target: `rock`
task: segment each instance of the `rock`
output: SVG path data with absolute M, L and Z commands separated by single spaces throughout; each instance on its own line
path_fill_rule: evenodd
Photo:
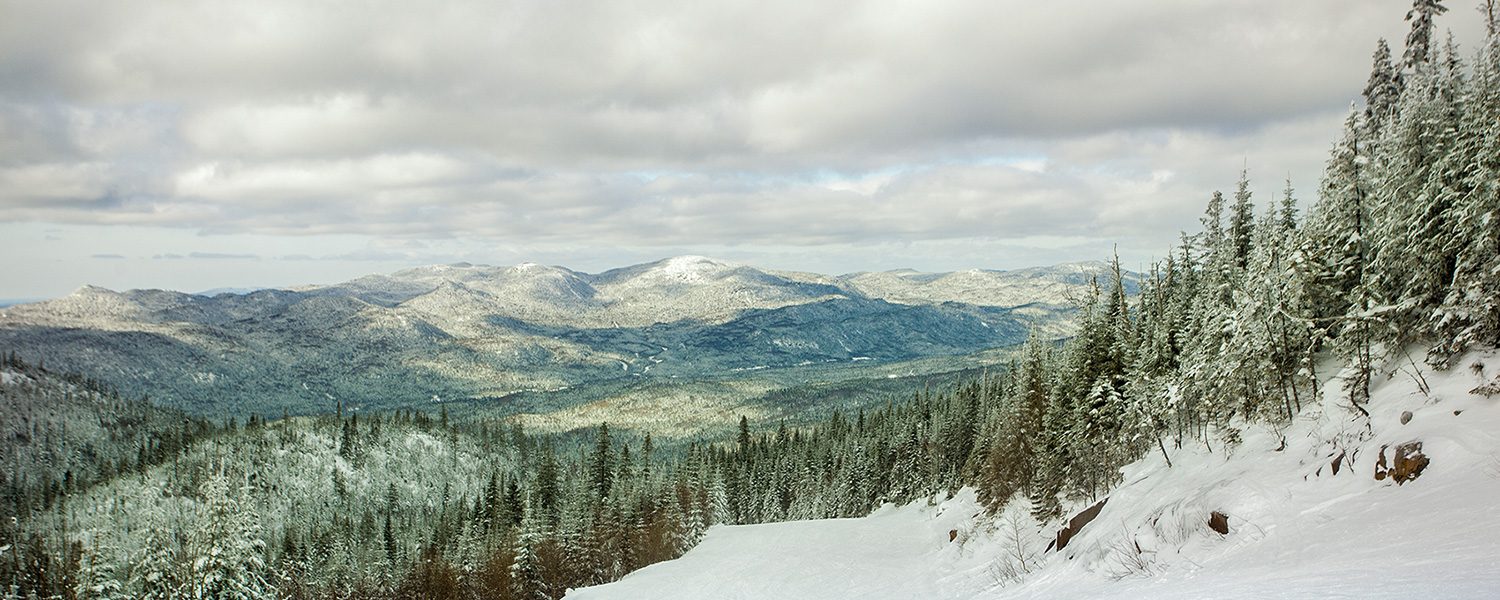
M 1219 511 L 1212 511 L 1208 523 L 1209 527 L 1216 532 L 1222 535 L 1227 535 L 1229 532 L 1227 515 Z
M 1385 454 L 1386 446 L 1382 446 L 1379 452 L 1375 468 L 1374 478 L 1378 481 L 1384 480 L 1388 475 L 1388 466 L 1387 459 Z
M 1400 423 L 1403 425 L 1408 424 L 1411 420 L 1414 414 L 1410 411 L 1404 411 L 1400 417 Z
M 1418 441 L 1412 441 L 1397 446 L 1393 451 L 1393 458 L 1388 467 L 1387 458 L 1385 452 L 1388 446 L 1382 446 L 1377 459 L 1374 476 L 1376 480 L 1383 480 L 1388 476 L 1397 483 L 1402 484 L 1417 478 L 1430 463 L 1430 459 L 1421 452 L 1422 442 Z
M 1341 465 L 1346 457 L 1346 453 L 1342 452 L 1334 458 L 1331 464 L 1332 475 L 1336 476 L 1339 473 Z
M 1059 530 L 1053 544 L 1049 545 L 1049 549 L 1055 547 L 1060 552 L 1076 534 L 1086 525 L 1097 517 L 1109 498 L 1105 498 L 1092 506 L 1082 511 L 1070 519 L 1067 527 Z
M 1419 440 L 1397 446 L 1394 450 L 1394 459 L 1390 474 L 1391 478 L 1399 484 L 1416 479 L 1430 463 L 1430 459 L 1421 452 L 1422 444 Z
M 958 533 L 958 529 L 951 529 L 948 533 L 950 543 L 956 540 Z

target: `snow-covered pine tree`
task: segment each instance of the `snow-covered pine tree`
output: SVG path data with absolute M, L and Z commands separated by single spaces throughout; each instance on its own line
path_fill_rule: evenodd
M 208 477 L 200 488 L 201 510 L 196 526 L 189 537 L 186 558 L 189 568 L 185 587 L 191 597 L 231 600 L 257 600 L 266 596 L 268 586 L 265 580 L 264 541 L 261 537 L 259 520 L 252 512 L 245 510 L 231 485 L 229 476 L 221 472 Z
M 1450 206 L 1462 195 L 1464 160 L 1452 151 L 1457 143 L 1459 98 L 1465 85 L 1462 75 L 1441 63 L 1421 62 L 1411 72 L 1395 117 L 1382 134 L 1373 162 L 1372 228 L 1369 235 L 1371 288 L 1379 315 L 1368 315 L 1382 326 L 1375 330 L 1375 340 L 1394 350 L 1430 332 L 1430 308 L 1437 305 L 1451 280 L 1457 250 Z
M 1248 263 L 1253 241 L 1254 221 L 1254 207 L 1247 170 L 1243 170 L 1237 183 L 1233 206 L 1230 211 L 1227 234 L 1230 251 L 1229 263 L 1236 272 L 1243 271 Z
M 1372 70 L 1363 93 L 1365 100 L 1364 120 L 1373 135 L 1378 135 L 1379 131 L 1394 113 L 1400 93 L 1396 68 L 1392 62 L 1391 50 L 1385 38 L 1380 38 L 1372 58 Z
M 1406 13 L 1405 20 L 1412 24 L 1406 39 L 1406 47 L 1403 57 L 1403 70 L 1398 75 L 1398 83 L 1404 87 L 1406 75 L 1416 69 L 1419 64 L 1427 61 L 1432 50 L 1432 39 L 1435 17 L 1447 12 L 1448 8 L 1442 5 L 1442 0 L 1413 0 L 1412 8 Z
M 1234 324 L 1233 289 L 1238 278 L 1234 255 L 1234 239 L 1224 233 L 1222 225 L 1224 199 L 1221 193 L 1215 192 L 1210 199 L 1203 218 L 1204 230 L 1194 241 L 1201 258 L 1201 272 L 1188 315 L 1193 323 L 1182 354 L 1182 373 L 1179 379 L 1180 411 L 1190 430 L 1207 445 L 1210 425 L 1224 425 L 1243 397 L 1236 388 L 1235 374 L 1223 365 L 1222 355 L 1229 342 Z
M 1494 126 L 1500 119 L 1500 32 L 1496 32 L 1496 23 L 1500 21 L 1500 11 L 1492 2 L 1486 6 L 1487 36 L 1476 57 L 1468 96 L 1458 128 L 1456 152 L 1466 167 L 1462 187 L 1467 193 L 1456 198 L 1452 204 L 1456 246 L 1453 280 L 1439 309 L 1435 311 L 1433 327 L 1441 341 L 1429 358 L 1440 365 L 1473 343 L 1500 344 L 1500 225 L 1500 145 L 1500 129 Z
M 1367 399 L 1372 365 L 1370 350 L 1372 335 L 1369 314 L 1373 293 L 1367 274 L 1369 261 L 1367 245 L 1371 229 L 1369 158 L 1361 110 L 1351 109 L 1340 141 L 1334 145 L 1324 171 L 1320 196 L 1305 226 L 1304 246 L 1299 250 L 1298 266 L 1299 286 L 1309 308 L 1307 316 L 1314 328 L 1315 340 L 1334 340 L 1339 355 L 1350 360 L 1356 372 L 1355 377 L 1345 382 L 1345 390 L 1352 403 L 1357 405 Z
M 511 570 L 512 591 L 515 598 L 525 600 L 550 600 L 550 595 L 542 577 L 542 567 L 536 550 L 541 540 L 541 533 L 537 530 L 538 524 L 529 520 L 523 527 L 521 534 L 516 538 L 515 557 Z
M 594 449 L 589 461 L 589 482 L 595 497 L 601 501 L 609 496 L 610 491 L 613 481 L 615 465 L 613 447 L 607 423 L 601 423 L 597 429 Z

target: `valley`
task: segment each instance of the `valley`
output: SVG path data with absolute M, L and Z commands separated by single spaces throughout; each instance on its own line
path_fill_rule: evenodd
M 89 286 L 63 298 L 0 309 L 0 348 L 14 349 L 25 359 L 99 379 L 130 393 L 204 417 L 293 415 L 408 408 L 490 416 L 527 415 L 524 420 L 549 428 L 589 425 L 602 405 L 632 406 L 635 413 L 684 413 L 683 436 L 700 427 L 724 427 L 723 415 L 737 410 L 795 420 L 813 419 L 840 405 L 849 408 L 886 401 L 1006 360 L 1004 349 L 1024 340 L 1028 331 L 1059 338 L 1071 329 L 1072 302 L 1107 268 L 1100 262 L 1011 271 L 973 271 L 925 274 L 907 271 L 830 276 L 764 270 L 698 257 L 678 257 L 594 275 L 532 264 L 496 267 L 462 264 L 422 267 L 330 285 L 199 295 L 159 290 L 114 291 Z M 842 404 L 824 405 L 811 400 L 840 384 L 857 390 Z

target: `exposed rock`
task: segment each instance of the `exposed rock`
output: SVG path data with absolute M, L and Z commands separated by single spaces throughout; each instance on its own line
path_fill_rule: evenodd
M 1385 453 L 1386 447 L 1382 446 L 1378 456 L 1375 468 L 1374 477 L 1377 481 L 1384 480 L 1388 475 L 1388 465 Z
M 1086 525 L 1096 518 L 1109 498 L 1104 498 L 1092 506 L 1082 511 L 1070 519 L 1067 527 L 1059 530 L 1053 544 L 1049 545 L 1049 549 L 1054 547 L 1060 551 L 1065 548 L 1069 541 Z
M 1383 480 L 1388 476 L 1398 484 L 1403 484 L 1417 478 L 1430 463 L 1430 459 L 1421 452 L 1422 442 L 1414 441 L 1399 445 L 1393 449 L 1393 457 L 1389 467 L 1385 453 L 1387 446 L 1382 446 L 1377 459 L 1374 476 L 1376 480 Z
M 1212 511 L 1208 523 L 1209 527 L 1216 532 L 1222 535 L 1227 535 L 1229 531 L 1227 515 L 1219 511 Z
M 1403 425 L 1408 424 L 1411 420 L 1414 414 L 1410 411 L 1403 411 L 1400 417 L 1400 423 Z
M 958 535 L 958 529 L 953 529 L 948 532 L 949 542 L 955 541 Z
M 1334 458 L 1331 464 L 1332 475 L 1336 476 L 1339 472 L 1342 464 L 1346 456 L 1346 452 L 1341 452 L 1338 456 Z
M 1400 445 L 1395 448 L 1394 464 L 1390 472 L 1391 477 L 1399 484 L 1403 484 L 1418 477 L 1431 461 L 1421 452 L 1422 443 L 1418 441 Z

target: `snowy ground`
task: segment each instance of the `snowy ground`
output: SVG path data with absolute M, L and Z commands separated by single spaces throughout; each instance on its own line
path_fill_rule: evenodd
M 805 599 L 850 598 L 939 598 L 956 596 L 965 590 L 950 588 L 932 574 L 932 560 L 923 560 L 947 542 L 947 532 L 981 512 L 970 493 L 944 505 L 944 510 L 917 505 L 897 508 L 888 507 L 869 517 L 713 528 L 699 545 L 682 558 L 648 567 L 612 584 L 569 593 L 568 599 L 622 599 L 687 600 L 749 598 Z
M 1201 444 L 1175 451 L 1171 469 L 1157 453 L 1125 468 L 1125 479 L 1098 517 L 1060 553 L 1041 553 L 1057 523 L 1041 527 L 1025 516 L 1025 506 L 1014 505 L 996 517 L 982 517 L 971 491 L 935 505 L 888 507 L 867 518 L 713 528 L 701 544 L 681 559 L 648 567 L 613 584 L 572 592 L 573 599 L 770 599 L 1101 598 L 1500 598 L 1500 396 L 1485 399 L 1468 391 L 1500 376 L 1500 353 L 1472 353 L 1447 372 L 1424 374 L 1431 391 L 1421 392 L 1410 367 L 1381 379 L 1370 404 L 1371 418 L 1356 417 L 1332 397 L 1306 410 L 1288 428 L 1250 427 L 1235 450 L 1206 452 Z M 1380 448 L 1419 439 L 1432 462 L 1419 478 L 1402 486 L 1372 478 Z M 1206 527 L 1210 510 L 1229 514 L 1230 533 L 1223 537 Z M 1347 458 L 1335 476 L 1330 464 L 1341 452 Z M 1399 423 L 1404 410 L 1413 413 L 1408 425 Z M 957 541 L 949 542 L 949 530 L 959 530 Z M 1337 392 L 1336 379 L 1325 388 Z

